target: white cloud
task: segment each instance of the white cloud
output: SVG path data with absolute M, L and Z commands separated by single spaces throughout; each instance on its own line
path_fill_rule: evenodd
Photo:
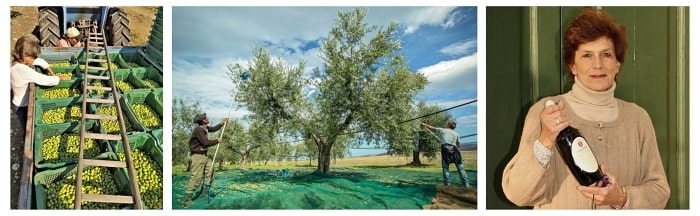
M 226 74 L 228 70 L 226 66 L 229 64 L 238 63 L 245 64 L 247 61 L 231 58 L 222 58 L 213 60 L 209 63 L 204 64 L 194 61 L 195 62 L 184 61 L 180 59 L 173 59 L 173 66 L 172 81 L 173 85 L 172 94 L 173 97 L 184 98 L 186 97 L 192 100 L 196 100 L 200 102 L 204 111 L 213 118 L 222 118 L 226 116 L 230 105 L 232 92 L 235 86 L 230 80 Z M 241 117 L 246 112 L 232 112 L 232 117 Z
M 472 49 L 476 49 L 477 45 L 477 41 L 475 40 L 470 40 L 468 41 L 456 42 L 440 49 L 440 53 L 441 53 L 453 56 L 456 55 L 463 55 L 467 53 Z
M 457 123 L 458 127 L 469 127 L 476 128 L 477 126 L 477 114 L 471 114 L 473 115 L 462 116 L 457 118 L 455 121 Z
M 286 63 L 295 65 L 301 60 L 305 61 L 307 74 L 314 68 L 322 65 L 318 47 L 310 48 L 309 43 L 316 43 L 320 39 L 327 37 L 329 30 L 334 27 L 338 11 L 351 11 L 355 7 L 292 7 L 172 7 L 173 68 L 172 79 L 172 97 L 189 97 L 200 101 L 212 118 L 223 117 L 227 114 L 230 100 L 230 91 L 234 86 L 226 75 L 227 65 L 237 63 L 246 66 L 251 58 L 251 50 L 255 44 L 267 47 L 273 58 L 279 58 Z M 422 26 L 437 26 L 448 28 L 454 25 L 460 15 L 451 7 L 369 7 L 365 22 L 369 25 L 376 25 L 386 28 L 391 21 L 397 21 L 407 28 L 406 33 L 418 31 Z M 427 76 L 430 82 L 425 92 L 451 91 L 469 89 L 476 89 L 476 54 L 445 61 L 418 70 Z M 470 48 L 470 41 L 460 43 L 454 43 L 442 49 L 442 52 L 453 56 L 464 55 L 464 50 Z M 248 111 L 241 110 L 231 113 L 232 117 L 242 117 Z
M 418 70 L 419 73 L 423 73 L 428 79 L 429 83 L 425 90 L 429 94 L 435 94 L 439 92 L 476 89 L 477 87 L 477 69 L 476 52 L 472 55 L 463 57 L 454 60 L 442 61 L 434 65 L 422 68 Z
M 440 108 L 445 109 L 450 108 L 467 103 L 475 100 L 475 98 L 467 98 L 469 99 L 464 99 L 448 101 L 432 102 L 428 102 L 430 103 L 434 103 L 440 107 Z M 474 102 L 469 104 L 463 105 L 464 106 L 469 106 L 476 107 L 478 103 Z
M 430 25 L 441 26 L 444 28 L 448 28 L 453 26 L 455 22 L 454 18 L 457 17 L 450 14 L 454 9 L 454 7 L 431 7 L 427 8 L 422 8 L 419 10 L 415 10 L 408 13 L 409 16 L 407 18 L 404 22 L 406 26 L 405 34 L 410 34 L 416 31 L 423 25 Z

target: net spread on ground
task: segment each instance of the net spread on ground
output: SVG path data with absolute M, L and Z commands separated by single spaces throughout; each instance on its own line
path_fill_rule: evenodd
M 442 182 L 442 174 L 393 168 L 331 168 L 329 175 L 311 168 L 294 168 L 285 173 L 285 169 L 277 170 L 225 170 L 216 172 L 210 199 L 205 195 L 201 198 L 194 199 L 195 203 L 187 209 L 423 209 L 424 205 L 429 205 L 436 196 L 436 186 Z M 186 173 L 173 175 L 172 200 L 173 209 L 183 209 L 182 202 L 190 175 Z M 466 170 L 472 180 L 471 185 L 476 186 L 476 172 L 472 170 Z M 460 182 L 458 173 L 454 170 L 450 176 L 452 182 Z M 194 192 L 194 197 L 199 197 L 199 188 Z

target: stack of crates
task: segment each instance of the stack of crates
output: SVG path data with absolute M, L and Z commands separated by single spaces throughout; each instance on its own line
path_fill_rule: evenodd
M 128 136 L 129 143 L 135 168 L 137 171 L 137 177 L 143 205 L 147 209 L 163 209 L 163 154 L 162 150 L 158 145 L 156 140 L 148 133 L 136 133 Z M 121 141 L 110 141 L 110 145 L 114 150 L 118 157 L 123 161 L 124 155 L 124 149 Z M 128 172 L 126 168 L 123 168 L 124 172 Z
M 146 54 L 152 59 L 156 62 L 160 62 L 159 67 L 162 67 L 163 57 L 163 8 L 161 5 L 158 9 L 154 22 L 152 26 L 151 31 L 148 42 L 146 46 Z
M 79 146 L 80 118 L 68 115 L 60 116 L 53 114 L 46 115 L 45 111 L 66 107 L 73 109 L 82 107 L 83 93 L 91 97 L 109 98 L 114 94 L 120 94 L 120 104 L 124 115 L 129 142 L 132 150 L 137 149 L 156 164 L 153 169 L 157 169 L 157 179 L 149 181 L 140 186 L 143 205 L 150 209 L 162 209 L 163 198 L 162 193 L 162 122 L 163 118 L 162 97 L 163 78 L 161 73 L 139 53 L 148 48 L 118 47 L 109 49 L 109 58 L 113 65 L 112 70 L 116 80 L 121 82 L 117 86 L 117 92 L 82 92 L 84 72 L 83 65 L 86 58 L 105 58 L 105 56 L 85 56 L 85 52 L 53 52 L 49 49 L 41 56 L 51 64 L 54 72 L 70 74 L 71 80 L 61 81 L 57 86 L 37 86 L 35 104 L 34 155 L 37 172 L 34 178 L 36 205 L 37 209 L 56 208 L 64 208 L 55 203 L 56 184 L 65 184 L 64 178 L 74 174 L 77 157 L 71 156 L 73 146 Z M 89 150 L 84 158 L 108 158 L 119 161 L 119 154 L 123 152 L 121 145 L 114 142 L 95 140 L 93 146 L 100 151 Z M 110 169 L 109 173 L 118 188 L 117 195 L 129 195 L 128 178 L 123 169 Z M 92 132 L 108 134 L 118 134 L 113 125 L 115 122 L 89 120 L 85 128 Z M 147 106 L 160 124 L 155 125 L 137 116 L 133 106 Z M 112 108 L 108 104 L 92 105 L 88 107 L 88 113 L 98 114 Z M 68 134 L 78 134 L 77 142 L 68 147 Z M 106 71 L 90 72 L 95 75 L 108 75 Z M 119 205 L 108 208 L 131 208 L 131 205 Z M 103 80 L 103 86 L 111 86 L 109 82 Z M 135 165 L 143 164 L 143 161 L 135 161 Z M 154 185 L 150 182 L 160 182 L 161 185 Z M 154 187 L 160 190 L 151 191 Z M 60 143 L 58 147 L 54 142 Z
M 74 209 L 75 180 L 77 169 L 77 164 L 72 164 L 39 172 L 34 177 L 34 189 L 36 196 L 36 209 Z M 94 167 L 84 166 L 83 176 L 88 178 L 83 178 L 83 188 L 93 195 L 95 190 L 101 190 L 103 194 L 120 195 L 128 195 L 130 192 L 128 176 L 124 170 L 116 168 Z M 93 203 L 82 205 L 82 209 L 123 209 L 134 208 L 130 205 L 107 203 Z M 106 160 L 118 160 L 117 155 L 113 152 L 105 152 L 95 158 Z
M 35 99 L 32 103 L 34 107 L 34 136 L 33 145 L 34 165 L 36 172 L 33 178 L 35 190 L 36 205 L 37 209 L 57 209 L 68 208 L 72 210 L 75 190 L 71 191 L 69 185 L 76 186 L 74 177 L 79 154 L 80 136 L 83 95 L 88 93 L 82 91 L 84 75 L 73 52 L 46 52 L 40 57 L 46 60 L 57 75 L 68 76 L 68 80 L 61 81 L 55 86 L 37 86 L 35 93 Z M 103 182 L 113 182 L 116 189 L 99 193 L 115 195 L 129 195 L 128 180 L 122 170 L 114 169 L 108 169 L 103 179 L 94 183 L 94 189 L 106 186 Z M 109 159 L 118 160 L 111 145 L 105 140 L 97 140 L 87 139 L 85 143 L 84 158 L 93 159 Z M 86 130 L 97 133 L 101 132 L 99 122 L 94 120 L 88 120 L 85 126 Z M 116 205 L 109 207 L 91 202 L 87 207 L 102 208 L 130 208 L 125 205 Z M 88 114 L 96 114 L 96 107 L 93 103 L 86 107 Z M 37 72 L 45 74 L 48 72 L 37 68 Z M 72 193 L 73 199 L 69 198 Z

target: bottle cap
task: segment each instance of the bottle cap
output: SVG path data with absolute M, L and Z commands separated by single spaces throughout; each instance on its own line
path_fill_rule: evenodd
M 547 100 L 545 103 L 545 107 L 551 106 L 552 105 L 556 105 L 556 103 L 552 100 Z

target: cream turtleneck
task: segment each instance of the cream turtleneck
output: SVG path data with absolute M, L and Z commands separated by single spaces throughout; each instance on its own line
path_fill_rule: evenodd
M 575 114 L 585 120 L 593 121 L 608 122 L 615 120 L 618 116 L 618 103 L 614 96 L 614 91 L 616 87 L 616 83 L 613 83 L 610 89 L 603 91 L 594 91 L 582 85 L 577 77 L 575 77 L 575 82 L 572 87 L 572 90 L 562 96 L 564 97 Z

